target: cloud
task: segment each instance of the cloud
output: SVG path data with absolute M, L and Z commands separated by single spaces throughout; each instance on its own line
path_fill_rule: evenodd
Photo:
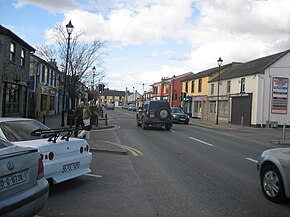
M 42 0 L 17 0 L 16 3 L 12 4 L 17 8 L 21 8 L 25 6 L 26 5 L 33 5 L 39 7 L 52 13 L 57 13 L 80 7 L 75 1 L 71 0 L 48 0 L 50 1 Z

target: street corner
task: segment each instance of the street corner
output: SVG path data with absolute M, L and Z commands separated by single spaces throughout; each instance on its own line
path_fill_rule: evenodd
M 281 139 L 282 140 L 271 140 L 271 143 L 279 145 L 290 145 L 290 140 L 289 139 L 285 140 Z
M 91 152 L 108 153 L 114 154 L 127 155 L 127 150 L 117 143 L 103 140 L 99 140 L 87 139 L 88 142 L 90 146 L 90 150 Z
M 92 125 L 92 131 L 104 130 L 109 129 L 117 129 L 118 127 L 119 126 L 111 125 L 101 125 L 95 126 L 97 125 Z

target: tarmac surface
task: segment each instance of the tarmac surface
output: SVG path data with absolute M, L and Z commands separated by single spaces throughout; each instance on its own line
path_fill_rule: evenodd
M 283 127 L 273 128 L 266 128 L 243 126 L 233 124 L 229 123 L 221 122 L 220 121 L 218 125 L 214 122 L 193 118 L 190 118 L 189 126 L 190 125 L 201 127 L 205 127 L 209 129 L 228 133 L 237 135 L 241 137 L 246 137 L 251 140 L 256 140 L 262 143 L 268 144 L 277 145 L 277 147 L 287 147 L 290 143 L 290 127 L 285 129 L 284 139 L 283 136 Z M 115 144 L 103 143 L 99 143 L 91 139 L 86 139 L 90 146 L 90 150 L 93 152 L 108 152 L 118 154 L 127 154 L 127 151 L 123 148 Z M 54 129 L 56 128 L 64 128 L 71 127 L 67 125 L 67 114 L 65 114 L 65 126 L 61 127 L 61 114 L 54 115 L 45 116 L 45 120 L 41 118 L 36 119 L 49 127 Z M 109 118 L 106 125 L 104 120 L 99 121 L 98 126 L 94 125 L 92 127 L 92 131 L 104 130 L 118 127 L 111 124 Z

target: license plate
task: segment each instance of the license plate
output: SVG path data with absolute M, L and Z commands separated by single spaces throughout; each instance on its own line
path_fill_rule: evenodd
M 80 166 L 80 162 L 73 162 L 75 163 L 68 164 L 63 166 L 62 171 L 62 173 L 68 172 L 79 168 Z
M 5 176 L 0 178 L 0 189 L 3 189 L 11 186 L 16 185 L 20 183 L 25 182 L 27 180 L 26 175 L 24 171 L 23 171 L 21 172 L 20 172 Z
M 151 115 L 148 117 L 153 118 L 155 117 L 155 114 L 149 114 Z
M 181 118 L 180 121 L 185 121 L 185 119 Z

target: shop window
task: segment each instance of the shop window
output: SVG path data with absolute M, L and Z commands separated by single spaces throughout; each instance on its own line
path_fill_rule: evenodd
M 228 101 L 219 101 L 219 115 L 225 117 L 229 116 L 228 115 Z
M 6 93 L 5 98 L 5 112 L 8 113 L 16 113 L 20 112 L 19 106 L 20 108 L 19 90 L 19 86 L 15 84 L 8 83 L 6 84 L 5 93 Z
M 55 109 L 55 97 L 54 96 L 50 96 L 50 106 L 49 110 L 51 111 Z
M 215 102 L 211 102 L 210 105 L 210 113 L 215 113 L 216 111 L 216 103 Z

